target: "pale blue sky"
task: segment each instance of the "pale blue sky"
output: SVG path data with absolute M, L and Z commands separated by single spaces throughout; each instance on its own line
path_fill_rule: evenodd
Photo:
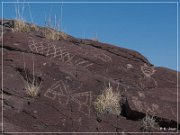
M 177 3 L 130 3 L 126 4 L 124 3 L 109 4 L 105 3 L 93 4 L 70 4 L 64 3 L 62 9 L 62 20 L 61 22 L 62 30 L 73 36 L 80 38 L 87 38 L 91 39 L 98 37 L 99 41 L 109 43 L 118 46 L 135 50 L 139 52 L 149 59 L 150 62 L 156 66 L 162 66 L 177 70 Z M 25 4 L 24 17 L 26 20 L 31 22 L 29 11 L 30 10 L 33 18 L 33 22 L 39 25 L 44 25 L 45 21 L 45 16 L 52 16 L 52 17 L 56 14 L 57 18 L 61 19 L 61 4 L 29 4 Z M 14 4 L 4 4 L 4 18 L 14 18 L 16 17 Z

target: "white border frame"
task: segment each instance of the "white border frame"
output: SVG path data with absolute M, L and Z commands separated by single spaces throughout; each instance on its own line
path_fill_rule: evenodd
M 2 23 L 3 21 L 3 6 L 4 4 L 13 3 L 22 3 L 45 4 L 51 3 L 56 4 L 62 3 L 65 4 L 142 4 L 140 3 L 149 4 L 168 4 L 173 3 L 177 5 L 177 53 L 176 51 L 177 55 L 177 132 L 4 132 L 3 129 L 4 129 L 3 126 L 3 92 L 3 48 L 1 52 L 2 56 L 1 54 L 2 76 L 2 83 L 1 81 L 2 89 L 2 103 L 1 101 L 2 107 L 2 114 L 1 118 L 2 120 L 2 124 L 1 122 L 2 128 L 1 127 L 2 132 L 0 133 L 4 134 L 2 133 L 23 134 L 33 133 L 40 134 L 51 134 L 49 133 L 56 134 L 54 133 L 67 134 L 71 133 L 74 134 L 78 133 L 81 134 L 86 134 L 90 133 L 95 134 L 105 134 L 120 133 L 124 133 L 147 134 L 151 133 L 156 134 L 162 134 L 160 133 L 169 134 L 174 134 L 179 133 L 178 127 L 179 113 L 178 115 L 179 105 L 179 99 L 178 101 L 179 94 L 178 90 L 179 84 L 178 85 L 179 80 L 178 73 L 179 73 L 178 68 L 179 64 L 178 60 L 179 52 L 179 45 L 178 47 L 179 41 L 179 31 L 178 33 L 179 27 L 179 18 L 178 14 L 179 10 L 179 2 L 3 2 L 3 1 L 1 2 L 2 8 Z M 3 25 L 2 27 L 2 49 L 3 47 Z

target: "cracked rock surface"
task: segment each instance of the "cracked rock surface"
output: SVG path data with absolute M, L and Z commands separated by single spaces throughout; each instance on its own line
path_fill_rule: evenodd
M 70 36 L 66 39 L 57 41 L 47 39 L 39 35 L 35 32 L 24 33 L 20 32 L 13 32 L 13 24 L 10 20 L 0 23 L 3 28 L 3 45 L 1 41 L 1 54 L 3 51 L 3 66 L 0 67 L 3 74 L 1 90 L 1 101 L 3 101 L 3 107 L 1 103 L 1 112 L 3 112 L 3 131 L 12 134 L 11 132 L 70 132 L 96 132 L 113 132 L 118 135 L 118 132 L 141 132 L 141 121 L 145 116 L 147 110 L 151 110 L 158 124 L 158 126 L 155 132 L 162 132 L 161 128 L 171 129 L 174 133 L 178 131 L 177 126 L 180 122 L 177 119 L 177 99 L 180 99 L 177 95 L 177 82 L 177 74 L 180 79 L 179 72 L 162 67 L 155 67 L 142 55 L 135 51 L 92 40 L 82 39 L 78 39 Z M 121 103 L 121 113 L 119 116 L 108 114 L 104 114 L 98 115 L 94 108 L 93 103 L 96 99 L 98 95 L 102 93 L 105 88 L 109 86 L 109 82 L 114 90 L 119 92 L 124 99 Z M 27 82 L 33 83 L 33 80 L 40 88 L 39 94 L 35 97 L 27 96 L 26 87 Z

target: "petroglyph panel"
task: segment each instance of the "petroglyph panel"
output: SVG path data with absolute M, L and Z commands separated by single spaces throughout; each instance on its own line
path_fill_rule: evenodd
M 54 84 L 48 89 L 47 90 L 44 94 L 44 96 L 48 98 L 53 100 L 57 100 L 61 105 L 65 106 L 69 104 L 70 102 L 70 101 L 75 103 L 78 104 L 78 111 L 82 112 L 83 113 L 88 116 L 90 116 L 90 108 L 92 100 L 91 93 L 91 91 L 84 92 L 78 93 L 70 93 L 68 89 L 68 88 L 63 81 L 59 81 Z
M 144 111 L 152 115 L 154 115 L 158 113 L 161 113 L 160 109 L 159 111 L 159 106 L 157 104 L 153 103 L 152 104 L 148 102 L 147 103 L 142 100 L 139 100 L 137 97 L 133 96 L 132 97 L 132 101 L 135 107 L 138 111 Z
M 97 54 L 94 56 L 102 61 L 107 62 L 113 61 L 111 60 L 113 59 L 109 56 L 103 53 L 98 53 L 100 54 Z
M 28 37 L 28 45 L 31 51 L 42 54 L 46 56 L 48 56 L 53 58 L 57 58 L 64 63 L 76 66 L 84 66 L 82 67 L 87 68 L 93 65 L 94 64 L 86 60 L 78 59 L 76 58 L 75 60 L 76 55 L 74 55 L 67 51 L 64 47 L 60 46 L 57 46 L 51 43 L 41 42 L 35 42 L 32 37 Z

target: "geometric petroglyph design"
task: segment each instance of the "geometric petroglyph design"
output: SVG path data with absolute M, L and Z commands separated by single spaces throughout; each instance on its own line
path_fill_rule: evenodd
M 63 81 L 59 81 L 54 84 L 45 92 L 44 96 L 53 100 L 57 99 L 60 104 L 64 106 L 68 105 L 70 102 L 74 102 L 74 103 L 78 104 L 78 111 L 79 111 L 85 114 L 86 115 L 90 116 L 90 108 L 92 99 L 91 96 L 91 91 L 84 92 L 80 93 L 69 93 L 68 89 L 64 82 Z
M 43 42 L 35 42 L 32 37 L 28 37 L 28 45 L 31 51 L 42 54 L 46 56 L 50 56 L 54 58 L 57 58 L 64 63 L 77 66 L 82 66 L 86 68 L 92 66 L 93 64 L 88 61 L 79 59 L 75 59 L 75 55 L 72 54 L 68 52 L 65 48 L 58 46 L 58 47 L 51 43 Z
M 95 54 L 95 57 L 105 62 L 109 62 L 112 61 L 112 58 L 109 56 L 103 53 L 97 53 L 99 54 Z
M 144 64 L 144 66 L 141 66 L 141 70 L 146 77 L 151 77 L 155 72 L 155 71 L 154 67 L 147 66 L 147 64 Z
M 85 60 L 77 59 L 73 61 L 73 64 L 76 66 L 82 66 L 86 68 L 92 66 L 94 64 L 90 62 Z

